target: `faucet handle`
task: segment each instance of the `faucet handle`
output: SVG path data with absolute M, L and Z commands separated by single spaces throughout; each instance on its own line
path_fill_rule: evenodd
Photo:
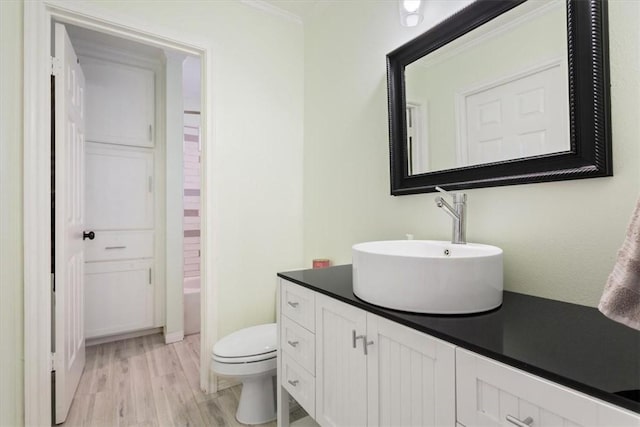
M 466 202 L 466 194 L 464 193 L 459 193 L 449 192 L 438 186 L 434 187 L 437 191 L 446 195 L 450 195 L 455 203 L 462 203 Z
M 448 192 L 442 188 L 438 186 L 435 187 L 435 188 L 437 191 L 446 195 L 451 194 Z

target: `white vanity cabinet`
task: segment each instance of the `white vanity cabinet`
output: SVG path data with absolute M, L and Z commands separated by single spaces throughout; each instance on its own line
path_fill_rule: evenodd
M 539 427 L 576 426 L 591 426 L 608 427 L 623 426 L 640 427 L 640 417 L 629 412 L 557 384 L 463 349 L 456 348 L 457 421 L 464 426 L 524 426 L 529 425 Z
M 279 375 L 282 386 L 322 426 L 408 425 L 438 426 L 455 424 L 455 351 L 452 345 L 313 291 L 281 280 L 281 302 L 280 333 L 281 355 Z M 307 332 L 315 338 L 315 366 L 308 365 L 310 358 L 303 349 L 312 347 Z M 312 309 L 315 314 L 312 330 L 304 328 L 290 317 L 307 320 Z
M 526 427 L 586 426 L 607 427 L 640 427 L 640 415 L 464 349 L 302 286 L 280 279 L 279 330 L 280 354 L 278 374 L 279 405 L 278 422 L 280 426 L 288 425 L 288 399 L 290 394 L 321 426 L 440 426 L 473 427 L 477 426 Z

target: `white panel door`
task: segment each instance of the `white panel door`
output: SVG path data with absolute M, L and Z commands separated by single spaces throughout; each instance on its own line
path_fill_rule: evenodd
M 86 190 L 87 228 L 96 231 L 96 240 L 100 237 L 99 230 L 119 230 L 150 229 L 154 228 L 154 196 L 153 167 L 154 163 L 152 150 L 96 143 L 87 143 L 86 154 Z
M 363 339 L 357 337 L 354 345 L 354 332 L 356 337 L 366 335 L 366 312 L 320 294 L 316 295 L 316 421 L 323 426 L 365 426 L 367 421 L 366 365 L 367 361 L 363 349 Z
M 461 166 L 479 164 L 565 151 L 569 150 L 569 138 L 566 79 L 566 74 L 559 63 L 500 83 L 492 87 L 465 96 L 464 102 L 466 129 L 462 129 L 460 133 L 466 140 L 466 147 L 462 147 Z
M 55 319 L 55 423 L 62 423 L 66 418 L 85 364 L 84 315 L 84 255 L 83 242 L 84 220 L 84 77 L 64 25 L 55 24 L 55 88 L 55 119 L 54 123 L 55 155 L 55 225 L 55 299 L 54 313 Z
M 92 309 L 86 311 L 86 337 L 90 338 L 138 330 L 153 327 L 154 314 L 153 307 L 153 260 L 141 260 L 87 263 L 85 269 L 86 305 Z
M 368 426 L 453 426 L 455 422 L 455 346 L 372 314 L 367 313 L 367 339 L 373 341 L 367 360 L 368 382 L 367 386 L 368 404 Z
M 151 70 L 83 56 L 82 62 L 87 80 L 87 141 L 146 147 L 154 147 L 154 137 L 155 73 Z

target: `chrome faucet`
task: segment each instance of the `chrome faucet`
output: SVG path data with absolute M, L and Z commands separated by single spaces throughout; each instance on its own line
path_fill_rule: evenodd
M 437 207 L 442 208 L 453 218 L 453 229 L 452 244 L 466 244 L 466 193 L 450 193 L 439 187 L 435 187 L 436 190 L 446 195 L 451 195 L 453 199 L 453 207 L 441 196 L 437 196 L 435 200 Z

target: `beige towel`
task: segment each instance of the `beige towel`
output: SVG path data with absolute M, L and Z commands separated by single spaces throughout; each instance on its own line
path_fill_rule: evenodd
M 608 279 L 598 307 L 601 312 L 613 320 L 624 324 L 640 331 L 640 199 L 631 219 L 623 245 L 619 251 L 616 263 Z

